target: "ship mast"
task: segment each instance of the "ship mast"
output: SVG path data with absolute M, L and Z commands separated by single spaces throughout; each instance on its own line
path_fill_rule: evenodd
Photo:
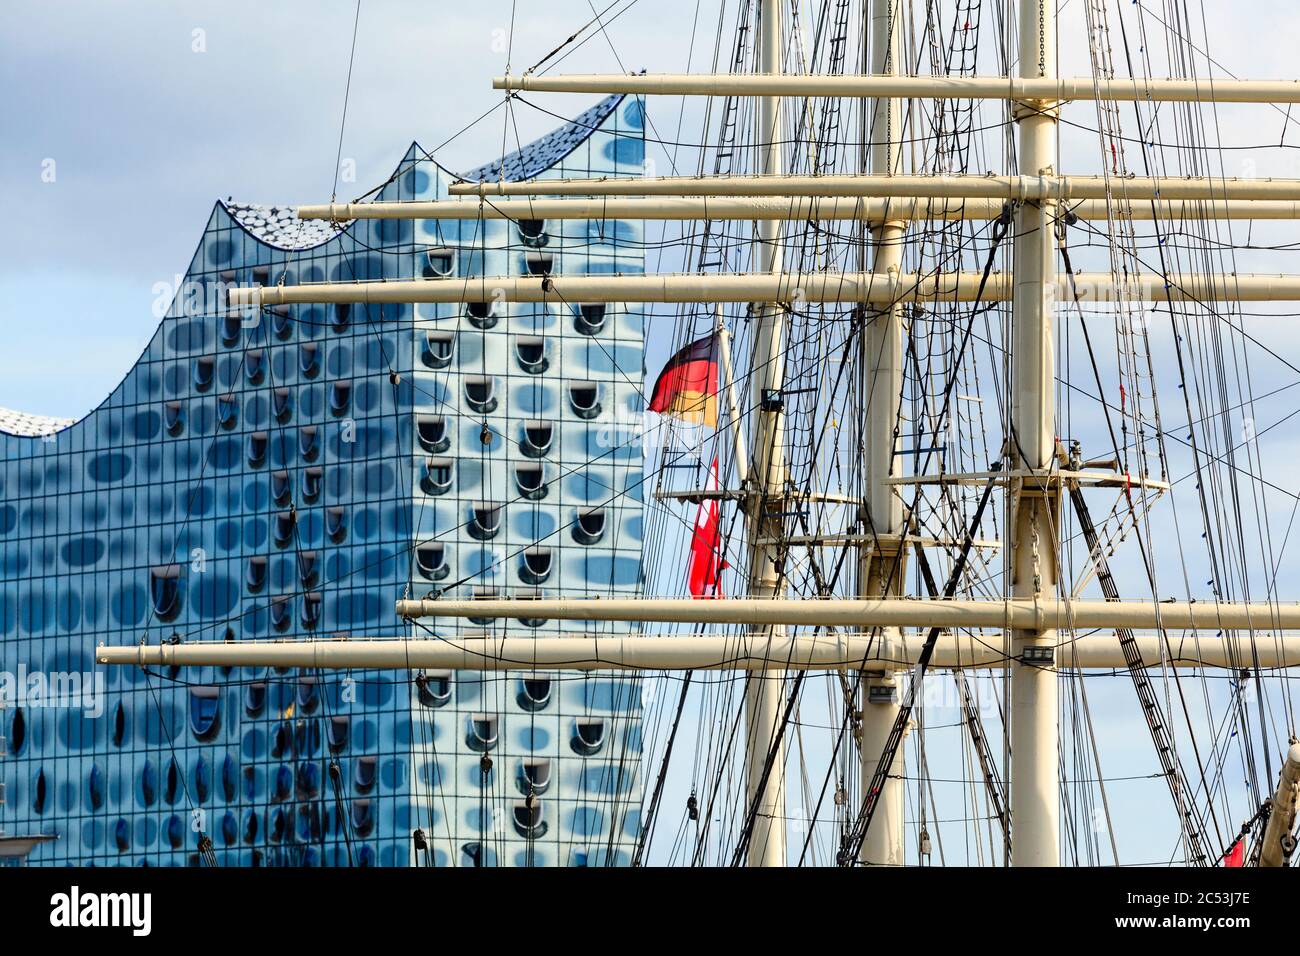
M 751 407 L 757 409 L 753 441 L 754 467 L 748 471 L 753 480 L 749 496 L 748 575 L 749 593 L 756 598 L 783 597 L 786 587 L 780 538 L 783 523 L 779 515 L 786 485 L 783 392 L 786 314 L 776 302 L 755 303 L 754 315 L 757 325 L 748 377 L 752 385 Z M 749 866 L 784 866 L 786 861 L 785 791 L 785 752 L 782 722 L 785 676 L 782 671 L 749 674 L 745 688 L 746 744 L 745 752 L 746 814 L 753 819 L 746 860 Z M 785 172 L 780 96 L 764 94 L 757 102 L 756 154 L 758 174 L 777 177 Z M 781 73 L 783 48 L 781 0 L 759 0 L 759 71 L 770 74 Z M 757 272 L 778 274 L 782 271 L 781 224 L 778 220 L 757 222 Z M 769 640 L 778 644 L 785 636 L 785 625 L 777 624 L 765 629 Z
M 1007 452 L 1015 472 L 1050 474 L 1056 453 L 1055 425 L 1053 296 L 1055 291 L 1054 242 L 1056 203 L 1045 200 L 1019 203 L 1015 213 L 1013 257 L 1014 285 L 1011 322 L 1011 436 Z M 1018 866 L 1058 866 L 1059 768 L 1055 651 L 1057 632 L 1053 629 L 1018 629 L 1011 631 L 1010 696 L 1010 808 L 1013 831 L 1012 864 Z M 1011 485 L 1010 564 L 1012 598 L 1034 599 L 1057 594 L 1060 533 L 1059 479 L 1036 487 Z M 1049 100 L 1013 102 L 1013 117 L 1019 125 L 1018 162 L 1021 175 L 1050 177 L 1057 174 L 1056 103 Z M 1054 80 L 1057 69 L 1055 0 L 1021 0 L 1019 24 L 1019 76 L 1026 79 Z
M 896 411 L 903 384 L 903 347 L 902 304 L 894 302 L 879 310 L 865 312 L 862 365 L 867 376 L 864 393 L 867 514 L 872 533 L 860 550 L 860 576 L 862 597 L 897 597 L 903 593 L 905 549 L 902 503 L 888 479 L 897 475 Z M 860 758 L 863 787 L 875 777 L 900 710 L 898 682 L 893 669 L 865 670 L 861 688 Z M 862 864 L 894 866 L 904 865 L 905 787 L 905 751 L 900 745 L 888 770 L 876 804 L 874 824 L 867 829 L 860 856 Z M 889 178 L 901 172 L 902 100 L 877 96 L 872 102 L 871 120 L 864 141 L 870 143 L 869 174 Z M 876 76 L 900 73 L 902 26 L 898 0 L 870 0 L 870 69 Z M 874 274 L 901 273 L 905 222 L 887 215 L 871 229 Z M 899 637 L 897 627 L 881 632 L 884 641 Z

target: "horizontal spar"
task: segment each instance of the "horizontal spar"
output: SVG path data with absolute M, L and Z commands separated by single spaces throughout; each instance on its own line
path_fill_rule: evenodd
M 646 302 L 650 303 L 759 302 L 867 303 L 1009 301 L 1011 284 L 1007 273 L 992 273 L 981 291 L 981 273 L 972 272 L 927 276 L 905 273 L 818 273 L 615 275 L 560 275 L 545 277 L 479 277 L 241 287 L 228 290 L 231 307 L 329 303 L 369 303 L 374 304 L 496 302 Z M 1073 283 L 1058 278 L 1056 298 L 1069 302 L 1076 293 L 1081 302 L 1150 301 L 1300 301 L 1300 275 L 1222 274 L 1195 274 L 1174 278 L 1168 285 L 1158 276 L 1137 276 L 1117 286 L 1110 273 L 1076 273 Z
M 796 197 L 705 197 L 502 199 L 490 203 L 478 198 L 431 201 L 371 202 L 301 206 L 297 210 L 297 218 L 342 223 L 358 220 L 505 220 L 519 222 L 545 220 L 706 220 L 863 221 L 875 223 L 894 221 L 988 220 L 999 216 L 1004 201 L 995 199 L 938 199 L 800 196 Z M 1185 200 L 1128 201 L 1082 200 L 1068 206 L 1071 213 L 1085 221 L 1175 219 L 1287 220 L 1300 218 L 1300 201 L 1234 200 L 1205 201 Z
M 791 625 L 862 628 L 873 627 L 1013 628 L 1026 630 L 1120 628 L 1300 630 L 1300 604 L 1181 602 L 1017 600 L 975 600 L 727 599 L 709 600 L 644 598 L 640 599 L 548 599 L 398 600 L 396 613 L 403 618 L 471 617 L 746 625 L 750 626 Z
M 747 74 L 660 74 L 524 75 L 493 78 L 493 88 L 522 92 L 564 92 L 614 94 L 871 97 L 958 99 L 988 99 L 1041 102 L 1074 101 L 1147 101 L 1284 104 L 1300 102 L 1300 82 L 1293 80 L 1179 79 L 1167 78 L 1131 79 L 1096 79 L 1087 76 L 1052 79 L 1027 79 L 1023 78 L 867 75 Z
M 797 175 L 605 178 L 451 183 L 447 190 L 455 196 L 777 196 L 876 197 L 969 199 L 984 198 L 1008 201 L 1061 201 L 1096 199 L 1119 201 L 1163 200 L 1300 200 L 1300 179 L 1179 177 L 1061 176 L 902 175 L 892 176 L 861 176 L 835 174 L 819 176 Z
M 100 646 L 96 653 L 97 662 L 109 665 L 291 667 L 338 669 L 559 670 L 778 670 L 904 668 L 915 664 L 923 641 L 875 638 L 863 634 L 841 637 L 831 634 L 790 636 L 770 639 L 765 635 L 710 636 L 510 637 L 456 639 L 236 642 L 197 642 L 168 645 Z M 1203 638 L 1173 640 L 1164 650 L 1165 663 L 1177 666 L 1242 667 L 1278 668 L 1300 665 L 1300 640 L 1260 641 L 1253 650 L 1246 642 Z M 941 635 L 931 665 L 942 668 L 988 668 L 1007 661 L 999 642 L 959 635 Z M 1088 635 L 1058 647 L 1057 665 L 1067 668 L 1123 668 L 1127 661 L 1114 635 Z M 1143 660 L 1153 667 L 1161 661 L 1160 637 L 1149 635 L 1135 638 Z

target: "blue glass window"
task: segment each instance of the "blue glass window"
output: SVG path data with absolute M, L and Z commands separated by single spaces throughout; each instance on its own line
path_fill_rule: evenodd
M 272 799 L 277 802 L 282 802 L 290 797 L 293 787 L 293 775 L 289 766 L 282 765 L 277 768 L 274 780 Z
M 248 440 L 248 461 L 250 466 L 256 468 L 263 466 L 266 462 L 267 453 L 269 445 L 269 433 L 264 431 L 257 431 L 250 434 Z
M 456 267 L 456 253 L 454 249 L 444 248 L 431 248 L 426 250 L 426 264 L 423 275 L 427 278 L 445 278 L 453 275 Z
M 513 809 L 513 819 L 516 832 L 521 836 L 527 839 L 535 839 L 544 836 L 548 828 L 547 824 L 543 817 L 543 809 L 541 800 L 534 796 L 524 800 L 515 802 Z
M 330 538 L 336 542 L 342 540 L 346 533 L 346 510 L 341 507 L 331 507 L 326 509 L 326 532 Z
M 549 237 L 546 232 L 546 220 L 532 219 L 518 220 L 517 231 L 522 242 L 527 245 L 537 247 L 545 246 L 549 242 Z
M 550 253 L 538 251 L 529 251 L 524 254 L 524 262 L 527 273 L 532 276 L 551 276 L 554 266 L 554 258 Z
M 497 502 L 479 501 L 472 504 L 470 520 L 466 526 L 469 534 L 479 540 L 488 540 L 494 538 L 500 530 L 503 505 Z
M 169 434 L 176 436 L 183 430 L 184 420 L 184 406 L 180 401 L 164 402 L 164 424 Z
M 462 845 L 462 865 L 473 867 L 497 867 L 497 854 L 494 848 L 482 844 L 478 842 L 468 842 Z
M 467 722 L 466 743 L 469 748 L 477 752 L 486 752 L 495 748 L 499 740 L 498 719 L 496 715 L 484 713 L 470 714 Z
M 246 351 L 244 358 L 244 366 L 246 378 L 250 384 L 261 384 L 265 377 L 266 366 L 265 359 L 265 354 L 262 349 Z
M 238 400 L 232 397 L 224 396 L 217 399 L 217 411 L 219 424 L 225 429 L 232 429 L 238 423 Z
M 422 352 L 422 362 L 428 367 L 435 369 L 441 369 L 449 367 L 453 359 L 455 342 L 455 334 L 450 331 L 427 331 L 425 339 L 425 346 Z
M 272 410 L 277 421 L 283 422 L 289 418 L 292 413 L 293 404 L 291 390 L 287 388 L 274 388 L 272 392 Z
M 182 847 L 184 839 L 184 827 L 180 818 L 173 814 L 168 819 L 165 828 L 166 838 L 171 849 L 178 849 Z
M 301 622 L 304 628 L 313 629 L 318 625 L 320 619 L 322 604 L 322 596 L 320 592 L 309 592 L 303 595 L 303 601 L 301 617 Z
M 422 576 L 430 580 L 440 580 L 446 578 L 450 573 L 450 567 L 446 557 L 446 548 L 442 543 L 430 542 L 420 546 L 416 550 L 416 566 Z
M 441 457 L 430 457 L 425 460 L 424 473 L 421 482 L 421 486 L 425 493 L 432 495 L 443 495 L 451 489 L 453 481 L 453 464 L 451 458 Z
M 450 446 L 446 417 L 441 415 L 422 415 L 417 417 L 417 435 L 422 446 L 425 450 L 436 453 L 446 451 Z
M 316 343 L 304 343 L 300 346 L 299 363 L 300 371 L 306 378 L 313 378 L 320 372 L 319 345 Z
M 264 587 L 267 579 L 267 573 L 268 563 L 266 558 L 261 556 L 249 557 L 245 578 L 247 588 L 250 593 L 257 593 Z
M 169 805 L 175 804 L 180 794 L 180 774 L 174 758 L 169 760 L 164 783 L 164 800 Z
M 274 534 L 276 543 L 281 547 L 287 546 L 292 540 L 297 518 L 295 511 L 290 510 L 276 513 L 274 520 Z
M 520 792 L 526 794 L 541 794 L 548 790 L 551 782 L 552 772 L 551 760 L 547 758 L 541 758 L 520 761 L 516 784 Z
M 195 737 L 202 741 L 211 740 L 219 730 L 219 715 L 220 693 L 219 688 L 212 686 L 191 687 L 189 712 L 190 728 Z
M 320 448 L 319 431 L 316 426 L 305 426 L 299 429 L 299 448 L 302 458 L 307 461 L 313 461 L 318 456 Z
M 227 754 L 223 759 L 220 778 L 222 797 L 227 803 L 236 800 L 237 792 L 238 769 L 233 756 Z
M 146 760 L 141 770 L 140 777 L 140 788 L 139 795 L 141 804 L 147 808 L 153 806 L 157 798 L 157 776 L 156 769 L 152 761 Z
M 575 720 L 570 741 L 571 748 L 574 752 L 584 756 L 589 756 L 595 754 L 602 748 L 605 741 L 605 723 L 601 718 L 580 718 Z
M 211 775 L 209 766 L 205 758 L 200 756 L 195 765 L 193 773 L 193 797 L 194 801 L 201 804 L 207 801 L 210 791 Z
M 574 329 L 581 334 L 592 336 L 599 334 L 605 327 L 607 306 L 601 302 L 593 304 L 580 304 L 577 308 L 574 315 Z
M 498 319 L 496 311 L 495 303 L 483 302 L 471 302 L 466 304 L 466 314 L 473 326 L 484 330 L 493 328 L 497 323 Z
M 550 702 L 552 695 L 552 682 L 549 678 L 539 675 L 532 675 L 519 680 L 519 691 L 516 698 L 518 705 L 526 711 L 535 712 L 544 709 Z
M 336 715 L 330 717 L 326 727 L 327 742 L 331 751 L 338 752 L 346 749 L 350 734 L 350 718 L 345 715 Z
M 374 815 L 372 807 L 372 800 L 362 798 L 352 800 L 351 813 L 352 826 L 355 834 L 362 837 L 366 836 L 373 830 L 374 822 Z
M 44 769 L 40 769 L 36 776 L 33 787 L 33 794 L 31 804 L 33 812 L 37 814 L 43 814 L 46 804 L 48 790 L 46 777 Z
M 528 420 L 523 423 L 519 446 L 522 453 L 529 457 L 539 458 L 544 456 L 549 452 L 553 439 L 553 426 L 551 422 L 539 420 Z
M 241 337 L 243 322 L 241 313 L 237 311 L 230 311 L 223 316 L 221 337 L 224 344 L 230 346 L 238 343 Z
M 23 707 L 13 707 L 13 715 L 10 722 L 9 745 L 9 752 L 15 756 L 21 756 L 23 752 L 27 738 L 25 713 Z
M 90 768 L 87 781 L 87 806 L 92 811 L 96 811 L 102 808 L 104 801 L 104 776 L 103 772 L 97 763 L 93 763 Z
M 251 717 L 257 717 L 262 711 L 266 702 L 267 688 L 265 683 L 260 681 L 247 684 L 245 688 L 244 701 L 244 706 L 246 714 Z
M 368 755 L 357 759 L 354 771 L 354 786 L 359 793 L 366 793 L 373 789 L 377 778 L 377 757 Z
M 549 361 L 546 355 L 547 349 L 545 339 L 535 336 L 517 336 L 515 344 L 516 359 L 521 369 L 526 373 L 534 375 L 543 373 L 549 368 Z
M 451 685 L 452 675 L 450 670 L 438 670 L 419 673 L 415 679 L 418 700 L 424 706 L 434 708 L 445 706 L 451 699 Z
M 193 372 L 193 381 L 197 390 L 204 391 L 211 387 L 215 374 L 215 359 L 210 357 L 202 357 L 195 360 Z
M 319 765 L 314 762 L 306 762 L 299 765 L 296 780 L 296 798 L 302 800 L 312 799 L 319 794 Z
M 481 413 L 490 413 L 496 409 L 499 403 L 495 395 L 494 379 L 490 376 L 478 375 L 464 376 L 464 392 L 467 403 L 474 410 Z
M 273 599 L 270 609 L 271 622 L 273 627 L 278 631 L 285 631 L 292 622 L 292 606 L 289 596 L 280 596 Z
M 516 485 L 520 494 L 524 499 L 537 500 L 545 498 L 548 492 L 548 486 L 544 479 L 543 466 L 539 463 L 520 465 L 515 468 Z
M 271 473 L 270 479 L 272 499 L 279 505 L 286 505 L 290 499 L 291 485 L 289 472 L 285 470 L 279 470 Z
M 299 551 L 298 558 L 299 581 L 304 586 L 310 586 L 317 581 L 319 570 L 319 554 L 314 550 Z
M 308 467 L 301 472 L 300 483 L 300 492 L 302 499 L 305 503 L 311 503 L 317 500 L 321 493 L 323 481 L 323 467 Z
M 114 710 L 113 723 L 113 727 L 111 736 L 112 744 L 116 747 L 122 747 L 125 741 L 127 726 L 127 721 L 124 702 L 119 701 Z
M 151 567 L 151 596 L 155 612 L 161 620 L 172 620 L 177 616 L 180 610 L 180 567 L 178 563 Z
M 352 388 L 351 382 L 337 381 L 331 384 L 330 393 L 330 408 L 332 413 L 337 416 L 343 415 L 347 412 L 351 402 Z
M 289 306 L 283 305 L 271 306 L 272 325 L 274 334 L 280 339 L 286 339 L 292 334 L 293 325 Z
M 543 583 L 549 578 L 552 572 L 554 558 L 551 549 L 543 547 L 532 547 L 524 550 L 520 558 L 519 571 L 520 580 L 527 584 L 536 585 Z
M 599 398 L 599 384 L 592 382 L 575 382 L 570 385 L 569 390 L 570 404 L 574 414 L 583 419 L 593 419 L 601 413 L 601 404 Z
M 572 535 L 575 541 L 584 545 L 589 545 L 599 542 L 603 536 L 606 528 L 606 515 L 604 510 L 598 508 L 579 511 L 572 526 Z

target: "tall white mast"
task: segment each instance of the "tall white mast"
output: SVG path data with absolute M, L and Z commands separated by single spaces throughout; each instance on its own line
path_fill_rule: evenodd
M 784 521 L 768 516 L 779 511 L 786 481 L 783 410 L 780 398 L 783 384 L 785 315 L 778 305 L 765 302 L 754 309 L 757 325 L 751 360 L 752 406 L 758 409 L 754 440 L 753 494 L 749 499 L 749 591 L 756 599 L 783 596 L 785 586 L 779 541 Z M 777 741 L 783 709 L 784 671 L 751 674 L 746 681 L 746 810 L 752 808 L 753 820 L 747 856 L 749 866 L 785 866 L 786 860 L 785 795 L 785 747 Z M 758 99 L 756 136 L 757 172 L 764 175 L 784 174 L 780 97 L 768 95 Z M 762 0 L 760 4 L 759 71 L 778 74 L 782 68 L 782 21 L 780 0 Z M 757 272 L 781 273 L 781 222 L 768 220 L 757 223 Z M 766 632 L 775 644 L 785 638 L 785 625 L 773 625 Z
M 868 513 L 879 545 L 868 549 L 861 562 L 862 597 L 900 596 L 904 579 L 903 510 L 894 486 L 885 480 L 896 475 L 895 417 L 902 385 L 902 306 L 896 303 L 869 314 L 863 338 L 863 356 L 867 377 L 865 387 L 866 418 L 865 443 Z M 876 804 L 875 815 L 862 845 L 860 861 L 868 865 L 902 866 L 904 862 L 905 751 L 900 746 Z M 894 670 L 866 671 L 863 683 L 860 747 L 863 787 L 873 779 L 899 711 L 898 688 Z M 872 118 L 866 130 L 870 147 L 869 174 L 892 177 L 900 172 L 902 111 L 900 99 L 879 97 L 872 102 Z M 870 0 L 870 71 L 878 76 L 900 73 L 902 28 L 898 0 Z M 871 230 L 874 251 L 873 272 L 900 273 L 905 222 L 887 216 Z M 898 628 L 883 630 L 884 641 L 898 638 Z
M 1011 335 L 1011 439 L 1008 451 L 1013 471 L 1047 472 L 1055 458 L 1054 357 L 1053 304 L 1055 292 L 1054 245 L 1055 201 L 1020 202 L 1015 217 Z M 1055 866 L 1059 864 L 1058 830 L 1059 825 L 1057 687 L 1054 657 L 1055 629 L 1018 629 L 1011 632 L 1010 699 L 1010 803 L 1013 866 Z M 1055 597 L 1058 583 L 1059 484 L 1011 485 L 1011 591 L 1013 598 Z M 1056 103 L 1049 101 L 1012 102 L 1013 115 L 1019 126 L 1018 172 L 1031 176 L 1057 175 Z M 1023 0 L 1019 5 L 1019 77 L 1053 79 L 1057 74 L 1055 0 Z

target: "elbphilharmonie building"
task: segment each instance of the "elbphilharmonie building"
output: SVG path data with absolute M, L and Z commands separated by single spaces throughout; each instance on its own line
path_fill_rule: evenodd
M 641 692 L 635 679 L 609 673 L 334 671 L 225 668 L 95 670 L 94 646 L 145 641 L 431 636 L 467 643 L 494 633 L 554 634 L 582 623 L 538 620 L 402 622 L 393 612 L 396 600 L 433 594 L 543 596 L 634 593 L 641 585 L 643 312 L 618 302 L 554 302 L 537 305 L 291 306 L 246 313 L 228 309 L 223 290 L 232 285 L 531 274 L 643 272 L 641 224 L 617 221 L 359 221 L 344 225 L 299 221 L 289 208 L 219 202 L 149 347 L 101 405 L 76 423 L 0 411 L 0 779 L 4 784 L 0 826 L 8 837 L 32 837 L 31 865 L 462 866 L 626 865 L 638 833 Z M 641 174 L 644 158 L 642 103 L 613 96 L 538 141 L 461 177 L 482 180 Z M 452 178 L 414 144 L 373 199 L 440 199 Z

